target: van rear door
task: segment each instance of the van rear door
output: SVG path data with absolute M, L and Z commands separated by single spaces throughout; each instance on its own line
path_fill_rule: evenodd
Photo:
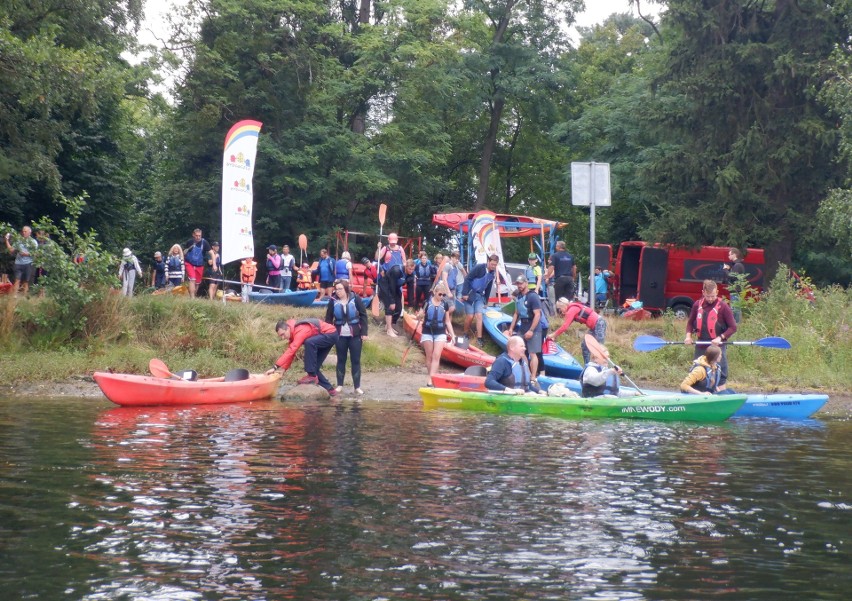
M 642 248 L 640 258 L 637 291 L 637 298 L 642 301 L 644 309 L 665 311 L 666 307 L 665 288 L 668 266 L 668 253 L 666 249 L 647 246 Z

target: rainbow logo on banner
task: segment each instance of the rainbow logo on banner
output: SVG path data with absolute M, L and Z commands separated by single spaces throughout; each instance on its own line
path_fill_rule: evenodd
M 254 247 L 251 222 L 251 217 L 253 210 L 252 182 L 257 146 L 262 123 L 251 120 L 244 120 L 235 124 L 225 137 L 223 160 L 222 187 L 222 231 L 221 260 L 223 265 L 238 260 L 254 256 Z

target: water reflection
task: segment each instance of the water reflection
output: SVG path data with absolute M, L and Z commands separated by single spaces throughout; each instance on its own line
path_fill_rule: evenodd
M 848 586 L 850 484 L 849 423 L 746 421 L 717 425 L 565 420 L 421 410 L 416 404 L 299 404 L 274 402 L 218 407 L 113 409 L 67 404 L 68 419 L 58 426 L 47 400 L 43 418 L 0 412 L 0 453 L 8 459 L 0 471 L 3 515 L 24 513 L 25 492 L 47 488 L 37 474 L 60 465 L 51 495 L 63 501 L 26 520 L 3 521 L 19 541 L 47 528 L 56 535 L 41 551 L 22 556 L 0 546 L 8 574 L 33 574 L 46 559 L 69 567 L 38 580 L 0 575 L 0 588 L 45 598 L 108 599 L 418 599 L 729 598 L 734 599 L 843 598 Z M 34 439 L 51 451 L 38 455 L 25 443 Z

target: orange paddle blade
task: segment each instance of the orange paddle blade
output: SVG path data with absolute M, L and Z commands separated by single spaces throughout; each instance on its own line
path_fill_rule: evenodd
M 156 377 L 169 379 L 170 378 L 175 377 L 170 371 L 166 365 L 163 361 L 157 358 L 152 358 L 149 363 L 149 369 L 150 373 Z
M 384 226 L 386 215 L 387 209 L 387 205 L 383 203 L 379 205 L 379 211 L 378 213 L 380 225 Z
M 305 235 L 304 234 L 300 234 L 298 240 L 299 245 L 300 249 L 305 250 L 307 250 L 307 239 Z

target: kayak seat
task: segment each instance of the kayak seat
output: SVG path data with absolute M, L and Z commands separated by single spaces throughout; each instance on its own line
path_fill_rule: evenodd
M 183 380 L 188 381 L 197 381 L 198 375 L 195 370 L 182 370 L 176 374 Z
M 478 365 L 473 365 L 475 366 L 470 366 L 465 369 L 464 375 L 472 376 L 483 377 L 487 376 L 487 370 L 484 366 Z
M 467 350 L 470 345 L 470 340 L 466 335 L 461 337 L 456 337 L 454 344 L 459 350 Z
M 229 382 L 240 381 L 244 380 L 249 379 L 249 373 L 247 369 L 239 368 L 228 371 L 223 378 L 225 382 Z

